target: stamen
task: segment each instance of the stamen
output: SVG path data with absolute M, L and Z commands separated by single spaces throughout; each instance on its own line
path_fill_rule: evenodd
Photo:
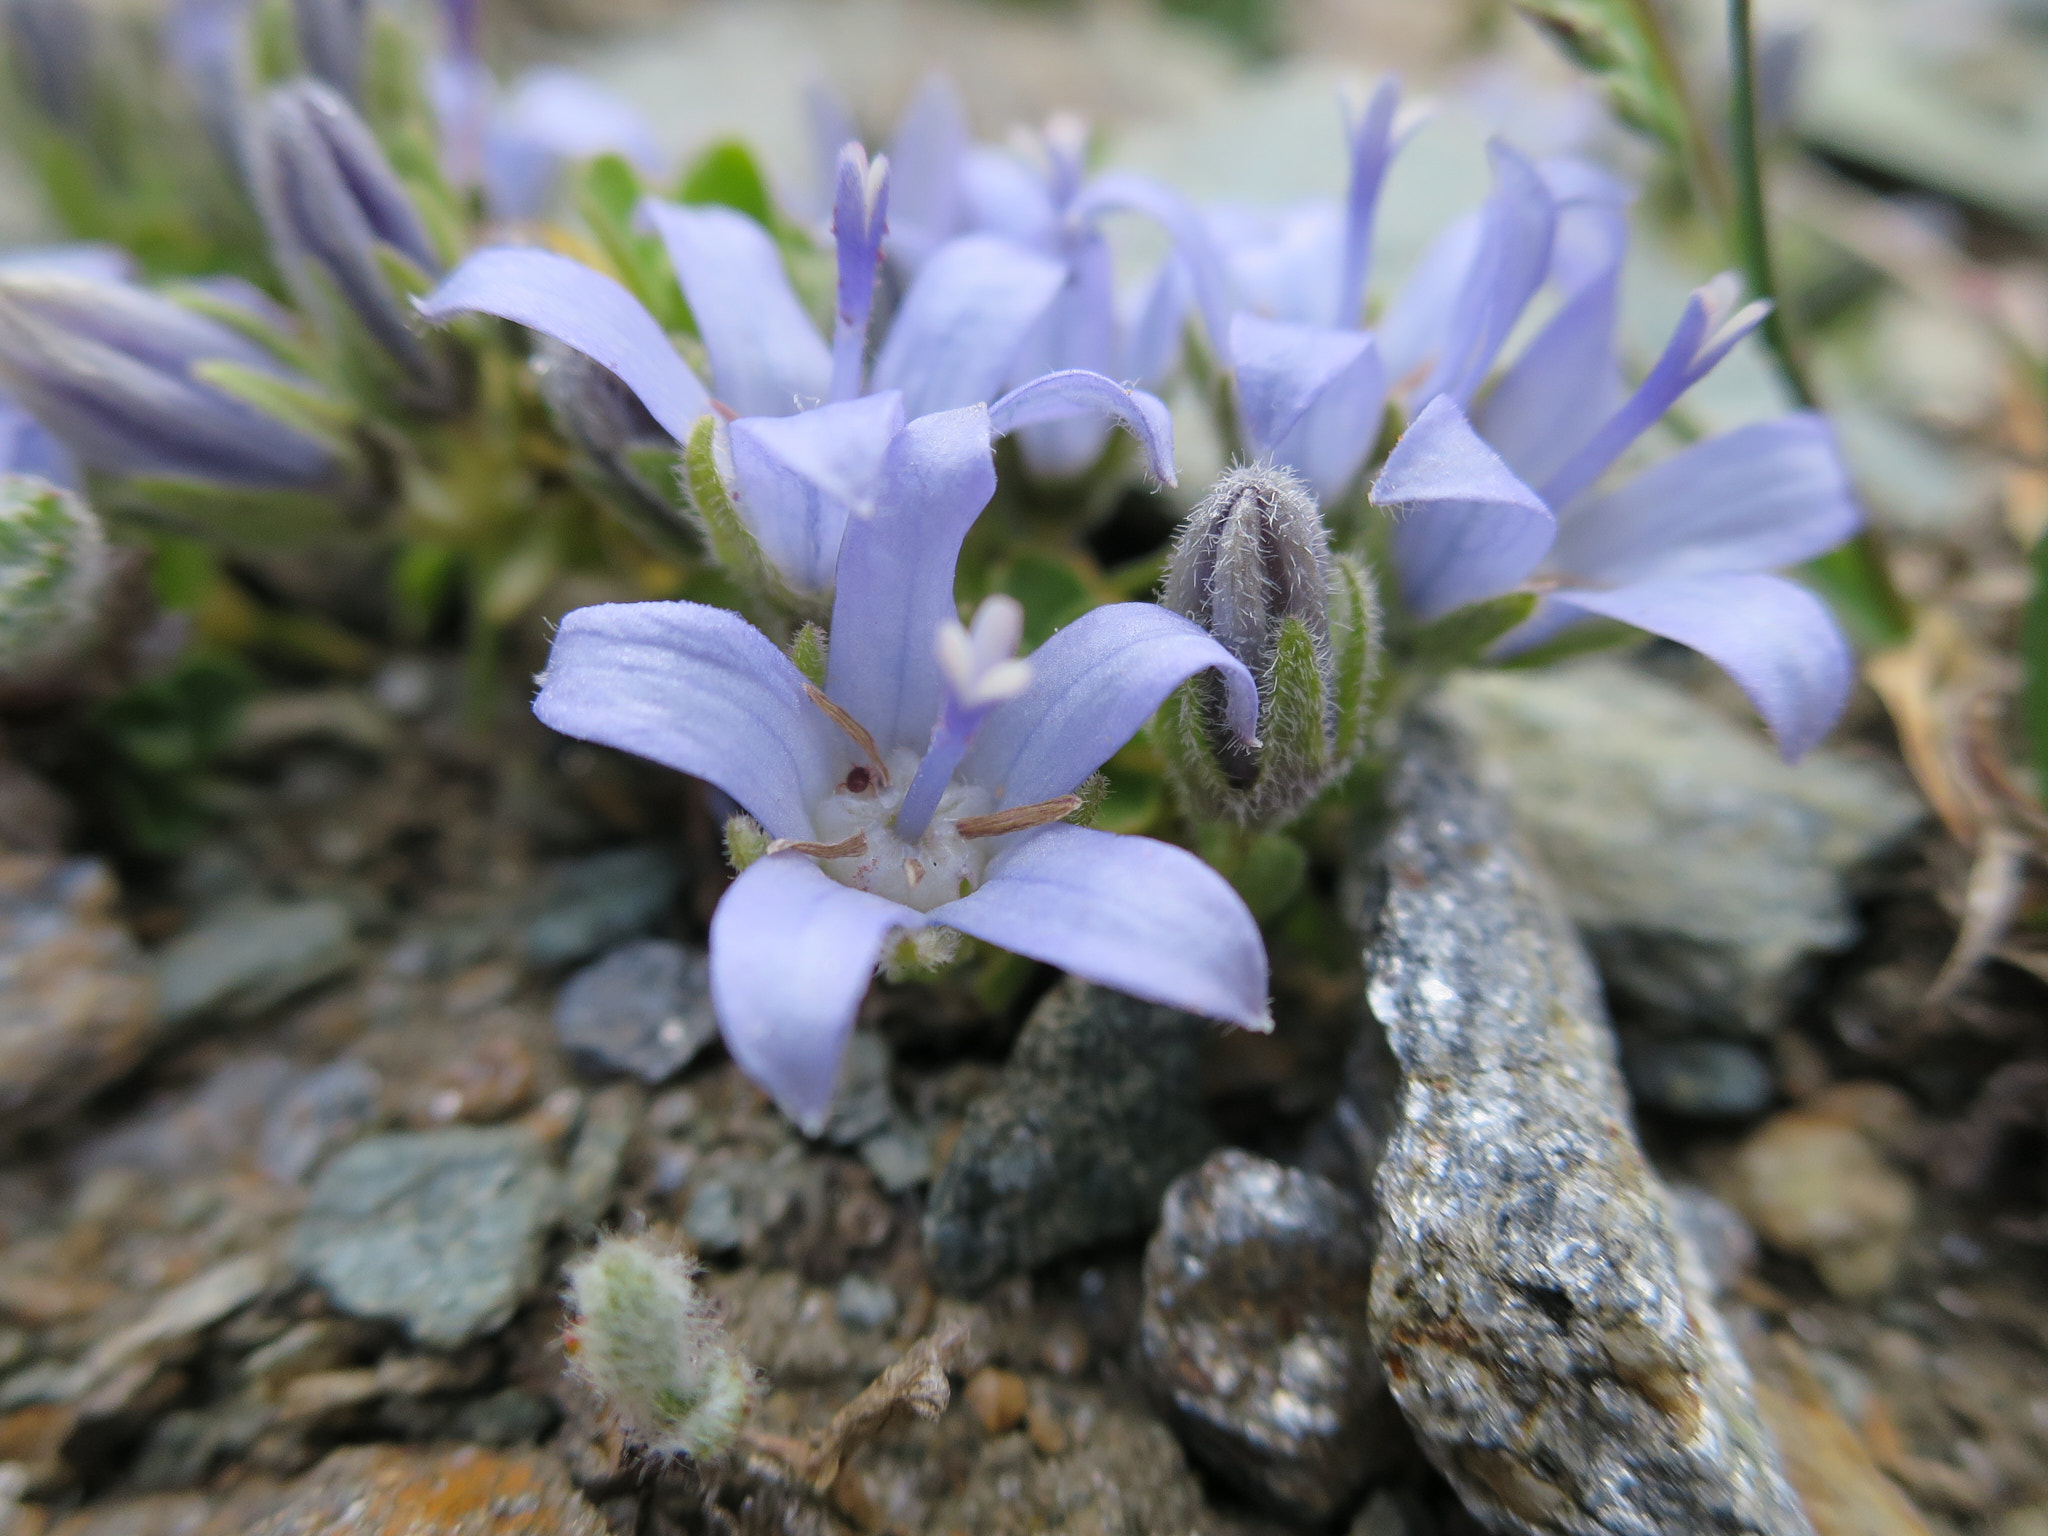
M 1079 796 L 1069 794 L 1044 801 L 983 815 L 958 819 L 954 827 L 962 838 L 969 839 L 997 836 L 1050 824 L 1064 819 L 1080 809 L 1083 803 Z
M 813 684 L 805 682 L 805 690 L 810 700 L 831 718 L 868 758 L 880 787 L 887 789 L 890 782 L 888 771 L 874 739 L 869 731 L 848 712 Z
M 772 841 L 765 851 L 765 856 L 786 852 L 796 852 L 810 857 L 829 860 L 862 856 L 867 850 L 866 831 L 860 831 L 836 843 L 828 844 L 811 841 L 780 839 Z
M 926 873 L 923 864 L 914 857 L 906 857 L 903 866 L 904 876 L 909 887 L 913 889 L 921 883 Z

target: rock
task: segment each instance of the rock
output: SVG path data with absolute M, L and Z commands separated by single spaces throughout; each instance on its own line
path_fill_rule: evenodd
M 1381 1490 L 1374 1493 L 1358 1513 L 1349 1529 L 1348 1536 L 1432 1536 L 1434 1529 L 1424 1512 L 1414 1506 L 1414 1501 L 1389 1490 Z
M 985 1434 L 996 1435 L 1008 1432 L 1024 1420 L 1029 1400 L 1028 1386 L 1023 1378 L 1011 1372 L 991 1367 L 984 1367 L 973 1375 L 964 1386 L 963 1397 Z
M 575 1490 L 558 1462 L 538 1453 L 504 1455 L 467 1447 L 453 1451 L 418 1452 L 387 1445 L 336 1450 L 298 1485 L 288 1503 L 248 1532 L 248 1536 L 604 1536 L 605 1524 Z
M 118 890 L 109 869 L 98 861 L 0 855 L 0 1141 L 54 1124 L 134 1067 L 158 1039 L 158 989 L 148 967 L 117 917 Z
M 557 1180 L 536 1143 L 523 1130 L 458 1128 L 433 1132 L 388 1134 L 358 1142 L 331 1160 L 319 1175 L 295 1237 L 294 1260 L 346 1312 L 357 1317 L 398 1319 L 421 1344 L 449 1349 L 499 1328 L 538 1281 L 542 1243 L 557 1214 Z
M 1236 1150 L 1225 1150 L 1175 1181 L 1165 1197 L 1160 1226 L 1146 1250 L 1140 1338 L 1144 1374 L 1193 1456 L 1253 1497 L 1308 1524 L 1323 1524 L 1345 1511 L 1361 1488 L 1410 1447 L 1367 1334 L 1372 1251 L 1364 1211 L 1328 1181 Z
M 65 1395 L 81 1399 L 98 1391 L 137 1363 L 154 1364 L 193 1353 L 199 1335 L 257 1298 L 269 1285 L 275 1267 L 266 1255 L 245 1254 L 218 1265 L 162 1296 L 139 1321 L 100 1339 L 72 1371 Z
M 570 862 L 557 868 L 525 935 L 526 958 L 533 966 L 549 969 L 577 962 L 645 932 L 665 913 L 680 884 L 680 874 L 666 854 L 649 846 L 608 851 Z
M 933 1171 L 930 1139 L 915 1125 L 899 1120 L 861 1141 L 857 1149 L 862 1160 L 883 1190 L 891 1194 L 902 1194 L 928 1183 Z
M 887 1046 L 877 1036 L 863 1031 L 852 1034 L 843 1056 L 833 1101 L 820 1137 L 830 1145 L 852 1147 L 887 1128 L 897 1115 L 890 1080 L 891 1062 Z
M 340 903 L 324 900 L 283 903 L 247 899 L 228 902 L 165 947 L 159 958 L 164 1017 L 174 1025 L 212 1016 L 234 1019 L 249 1018 L 347 969 L 355 957 L 350 920 Z
M 1795 1342 L 1783 1335 L 1757 1339 L 1750 1354 L 1757 1374 L 1757 1400 L 1780 1445 L 1788 1478 L 1799 1493 L 1817 1536 L 1933 1536 L 1906 1494 L 1876 1466 L 1862 1439 L 1838 1412 L 1824 1384 Z
M 708 960 L 703 953 L 666 940 L 647 939 L 621 945 L 572 977 L 559 994 L 553 1016 L 559 1044 L 581 1069 L 599 1077 L 631 1073 L 652 1087 L 677 1075 L 718 1035 L 710 999 Z
M 1668 1188 L 1672 1215 L 1687 1237 L 1717 1295 L 1726 1293 L 1738 1279 L 1754 1270 L 1759 1254 L 1755 1235 L 1734 1208 L 1696 1184 L 1674 1183 Z
M 1728 1198 L 1764 1239 L 1779 1249 L 1811 1260 L 1824 1284 L 1839 1296 L 1857 1298 L 1879 1294 L 1893 1282 L 1916 1205 L 1913 1185 L 1889 1166 L 1865 1133 L 1835 1117 L 1795 1108 L 1773 1117 L 1738 1148 L 1729 1170 Z
M 358 1136 L 377 1116 L 382 1083 L 377 1073 L 358 1059 L 343 1058 L 304 1076 L 289 1091 L 264 1123 L 259 1150 L 259 1164 L 268 1176 L 284 1184 L 301 1182 L 329 1152 Z
M 973 1290 L 1007 1273 L 1027 1271 L 1063 1254 L 1149 1228 L 1168 1183 L 1207 1151 L 1215 1138 L 1199 1104 L 1197 1073 L 1198 1043 L 1213 1026 L 1199 1019 L 1068 978 L 1035 1007 L 994 1089 L 971 1107 L 953 1152 L 932 1188 L 922 1233 L 935 1284 L 954 1290 Z
M 1767 1032 L 1780 1020 L 1801 968 L 1816 955 L 1845 948 L 1857 934 L 1844 876 L 1898 839 L 1924 815 L 1921 803 L 1889 772 L 1823 750 L 1790 768 L 1758 736 L 1691 695 L 1618 662 L 1606 660 L 1538 673 L 1461 673 L 1445 688 L 1444 707 L 1475 737 L 1487 765 L 1507 786 L 1511 807 L 1592 949 L 1618 1008 L 1667 1024 L 1736 1032 Z
M 570 1225 L 585 1226 L 599 1222 L 612 1201 L 629 1143 L 638 1129 L 644 1113 L 644 1093 L 634 1084 L 619 1084 L 596 1093 L 585 1108 L 582 1123 L 570 1153 L 564 1179 L 563 1218 Z
M 498 1034 L 448 1062 L 421 1088 L 416 1123 L 427 1127 L 458 1122 L 486 1123 L 499 1120 L 531 1103 L 536 1090 L 538 1068 L 531 1051 L 516 1037 Z
M 1644 1034 L 1627 1040 L 1623 1060 L 1629 1084 L 1639 1104 L 1694 1118 L 1731 1118 L 1752 1116 L 1767 1108 L 1774 1094 L 1772 1073 L 1756 1050 L 1739 1041 L 1698 1037 L 1676 1039 Z
M 1089 1402 L 1069 1418 L 1065 1452 L 1047 1455 L 1019 1433 L 985 1440 L 963 1488 L 936 1510 L 927 1528 L 939 1532 L 972 1532 L 976 1536 L 1209 1536 L 1219 1525 L 1204 1509 L 1199 1488 L 1169 1431 L 1151 1418 Z
M 738 1194 L 731 1184 L 721 1180 L 711 1180 L 700 1185 L 692 1196 L 683 1216 L 683 1231 L 701 1253 L 720 1254 L 738 1251 L 746 1235 L 746 1228 L 741 1216 Z
M 1412 721 L 1389 785 L 1391 819 L 1378 853 L 1384 899 L 1366 963 L 1368 1005 L 1401 1069 L 1397 1114 L 1373 1178 L 1378 1224 L 1371 1297 L 1372 1333 L 1395 1396 L 1424 1449 L 1480 1520 L 1496 1531 L 1601 1536 L 1620 1530 L 1809 1536 L 1753 1403 L 1748 1374 L 1631 1129 L 1613 1041 L 1592 967 L 1555 892 L 1523 849 L 1503 801 L 1477 787 L 1464 747 L 1439 718 Z
M 884 1329 L 894 1322 L 899 1312 L 899 1305 L 894 1291 L 884 1282 L 862 1275 L 850 1274 L 841 1281 L 835 1294 L 835 1310 L 840 1320 L 851 1327 L 875 1330 Z

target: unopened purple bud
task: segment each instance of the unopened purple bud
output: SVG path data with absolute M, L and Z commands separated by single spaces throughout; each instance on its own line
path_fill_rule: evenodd
M 482 0 L 443 0 L 443 9 L 449 51 L 457 60 L 474 61 L 480 56 Z
M 335 90 L 319 81 L 299 79 L 273 89 L 254 113 L 247 153 L 255 196 L 278 261 L 302 303 L 331 330 L 352 323 L 398 366 L 414 392 L 438 398 L 446 389 L 446 369 L 434 347 L 416 330 L 408 295 L 398 290 L 388 257 L 396 257 L 428 280 L 442 269 L 419 211 L 365 124 Z
M 859 142 L 847 142 L 840 153 L 835 187 L 833 229 L 837 251 L 837 307 L 833 343 L 833 372 L 829 397 L 835 401 L 854 399 L 863 393 L 864 353 L 887 217 L 889 178 L 888 158 L 879 155 L 871 162 Z
M 1234 467 L 1223 476 L 1190 515 L 1175 544 L 1168 567 L 1164 597 L 1167 606 L 1202 625 L 1257 676 L 1269 664 L 1281 625 L 1290 618 L 1302 621 L 1318 644 L 1327 644 L 1330 553 L 1317 502 L 1302 480 L 1286 467 L 1264 462 Z
M 368 0 L 292 0 L 294 29 L 303 71 L 333 88 L 349 100 L 360 104 L 368 19 Z
M 0 378 L 11 395 L 88 467 L 110 474 L 190 478 L 244 487 L 311 488 L 337 480 L 342 465 L 334 444 L 302 431 L 206 381 L 206 365 L 224 365 L 308 394 L 313 386 L 285 372 L 270 355 L 232 329 L 158 296 L 128 285 L 49 271 L 0 271 Z
M 1261 694 L 1257 746 L 1250 746 L 1221 727 L 1213 691 L 1200 681 L 1186 687 L 1175 708 L 1167 745 L 1175 779 L 1192 813 L 1203 819 L 1272 824 L 1298 812 L 1355 759 L 1377 653 L 1379 618 L 1371 579 L 1361 566 L 1332 556 L 1315 498 L 1299 478 L 1284 467 L 1264 462 L 1230 469 L 1189 517 L 1169 559 L 1164 604 L 1203 627 L 1252 672 Z

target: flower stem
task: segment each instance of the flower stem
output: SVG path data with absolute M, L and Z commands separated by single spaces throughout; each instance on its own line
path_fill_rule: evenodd
M 1760 155 L 1755 78 L 1755 59 L 1750 0 L 1729 0 L 1729 35 L 1732 72 L 1731 139 L 1735 188 L 1733 241 L 1753 298 L 1769 299 L 1774 307 L 1761 328 L 1782 381 L 1802 409 L 1817 408 L 1817 399 L 1791 346 L 1789 320 L 1777 290 L 1771 252 Z
M 1753 297 L 1771 300 L 1773 306 L 1760 330 L 1783 384 L 1802 409 L 1820 409 L 1820 403 L 1793 346 L 1790 318 L 1778 292 L 1771 253 L 1759 139 L 1751 0 L 1729 0 L 1729 47 L 1731 63 L 1730 135 L 1734 186 L 1733 243 Z M 1897 645 L 1911 633 L 1913 612 L 1891 581 L 1881 542 L 1867 525 L 1846 545 L 1806 565 L 1806 574 L 1843 610 L 1865 646 Z

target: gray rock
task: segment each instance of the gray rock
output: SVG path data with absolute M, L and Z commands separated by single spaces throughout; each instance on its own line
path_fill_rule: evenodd
M 1501 776 L 1514 813 L 1591 948 L 1619 1010 L 1685 1032 L 1767 1032 L 1779 1022 L 1803 966 L 1819 954 L 1843 949 L 1857 934 L 1845 875 L 1900 838 L 1925 814 L 1919 802 L 1890 771 L 1822 751 L 1790 768 L 1752 731 L 1688 693 L 1615 661 L 1603 660 L 1542 673 L 1462 674 L 1445 689 L 1444 708 L 1474 736 L 1489 770 Z
M 288 1091 L 265 1122 L 258 1151 L 259 1164 L 268 1176 L 281 1183 L 296 1183 L 304 1179 L 330 1151 L 358 1136 L 376 1118 L 382 1083 L 376 1072 L 356 1058 L 343 1058 L 306 1075 Z
M 1770 1105 L 1775 1087 L 1771 1071 L 1755 1048 L 1734 1040 L 1695 1037 L 1675 1039 L 1639 1034 L 1626 1041 L 1623 1058 L 1628 1082 L 1639 1103 L 1673 1113 L 1699 1118 L 1732 1118 L 1756 1115 Z
M 451 1348 L 500 1327 L 538 1281 L 542 1244 L 557 1212 L 557 1181 L 535 1140 L 519 1129 L 457 1128 L 427 1133 L 387 1134 L 356 1143 L 329 1162 L 316 1181 L 295 1238 L 294 1260 L 345 1312 L 358 1317 L 398 1319 L 424 1345 Z
M 1366 1329 L 1372 1250 L 1365 1215 L 1351 1198 L 1323 1179 L 1237 1150 L 1224 1150 L 1175 1182 L 1166 1194 L 1159 1227 L 1146 1250 L 1140 1346 L 1145 1375 L 1191 1453 L 1245 1493 L 1305 1523 L 1322 1524 L 1342 1513 L 1364 1485 L 1410 1448 Z
M 558 866 L 542 896 L 539 910 L 526 927 L 525 948 L 528 962 L 543 969 L 573 964 L 647 931 L 659 920 L 672 901 L 680 883 L 680 873 L 667 855 L 652 846 L 611 850 Z
M 1423 1447 L 1482 1521 L 1497 1530 L 1603 1536 L 1624 1530 L 1812 1536 L 1755 1408 L 1750 1378 L 1712 1301 L 1712 1287 L 1633 1136 L 1612 1038 L 1591 964 L 1552 888 L 1522 846 L 1502 800 L 1478 788 L 1466 754 L 1448 729 L 1427 718 L 1412 725 L 1390 784 L 1392 819 L 1381 848 L 1385 897 L 1367 963 L 1367 1000 L 1402 1070 L 1398 1114 L 1373 1178 L 1379 1225 L 1371 1298 L 1372 1331 L 1395 1395 Z
M 595 1094 L 586 1109 L 564 1173 L 563 1219 L 573 1225 L 590 1225 L 602 1218 L 612 1201 L 627 1149 L 645 1114 L 644 1092 L 633 1084 L 619 1084 Z
M 899 1119 L 858 1143 L 858 1153 L 883 1190 L 890 1194 L 900 1194 L 929 1183 L 933 1170 L 930 1139 L 918 1126 Z
M 900 1307 L 894 1292 L 884 1282 L 854 1273 L 845 1277 L 835 1291 L 835 1310 L 840 1320 L 848 1326 L 873 1330 L 886 1328 L 895 1321 Z
M 1758 1240 L 1740 1214 L 1732 1207 L 1699 1185 L 1675 1182 L 1668 1187 L 1672 1213 L 1698 1258 L 1717 1296 L 1726 1293 L 1738 1280 L 1755 1269 L 1759 1255 Z
M 1069 978 L 1034 1009 L 994 1090 L 970 1108 L 961 1134 L 930 1194 L 922 1235 L 936 1285 L 972 1291 L 1007 1273 L 1029 1270 L 1063 1254 L 1150 1228 L 1168 1183 L 1207 1152 L 1215 1137 L 1200 1107 L 1197 1076 L 1198 1044 L 1212 1025 L 1191 1015 L 1141 1002 Z
M 0 859 L 0 1142 L 56 1122 L 132 1069 L 158 1040 L 160 1019 L 157 982 L 118 918 L 119 891 L 108 868 L 98 861 L 20 857 Z
M 559 1043 L 580 1068 L 597 1075 L 631 1074 L 650 1085 L 660 1085 L 686 1067 L 718 1034 L 710 999 L 708 961 L 703 953 L 666 940 L 646 939 L 623 944 L 572 977 L 558 996 L 553 1017 Z
M 160 952 L 160 974 L 165 1018 L 174 1025 L 210 1016 L 248 1018 L 346 970 L 355 957 L 348 912 L 337 902 L 322 900 L 288 903 L 240 899 L 215 909 L 199 926 L 180 935 Z
M 887 1045 L 877 1036 L 863 1031 L 852 1034 L 843 1057 L 833 1100 L 820 1138 L 836 1146 L 854 1146 L 887 1127 L 897 1115 L 890 1083 L 891 1060 Z
M 747 1233 L 742 1219 L 738 1194 L 730 1184 L 721 1180 L 713 1180 L 700 1185 L 693 1194 L 683 1218 L 683 1231 L 701 1253 L 720 1254 L 738 1251 Z

